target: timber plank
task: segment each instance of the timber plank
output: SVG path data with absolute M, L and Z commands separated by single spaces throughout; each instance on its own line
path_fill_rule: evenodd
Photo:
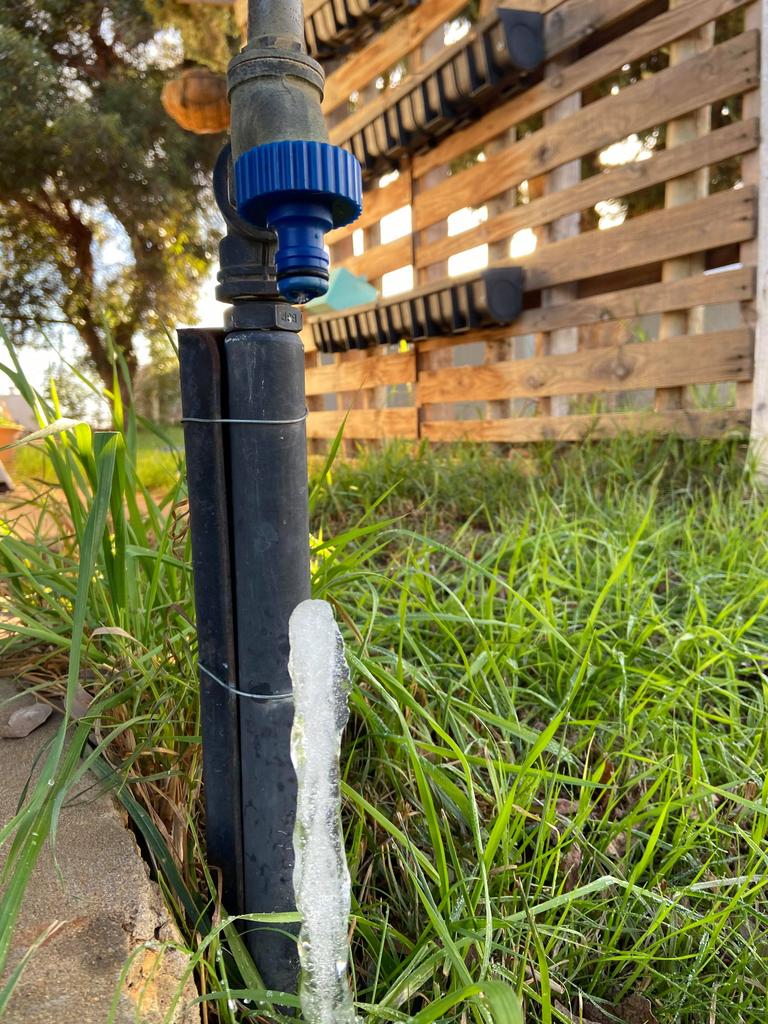
M 753 334 L 747 327 L 736 330 L 651 342 L 625 344 L 556 356 L 543 356 L 500 363 L 423 372 L 419 377 L 417 391 L 419 404 L 490 400 L 511 398 L 606 393 L 648 388 L 750 380 L 753 369 Z
M 755 118 L 748 121 L 737 122 L 674 149 L 657 151 L 649 158 L 604 171 L 560 192 L 551 194 L 524 205 L 511 208 L 466 232 L 440 240 L 427 248 L 417 249 L 416 266 L 420 267 L 444 260 L 453 254 L 484 243 L 490 243 L 507 238 L 522 229 L 536 227 L 568 214 L 585 210 L 604 200 L 618 198 L 755 149 L 759 142 L 759 120 Z
M 462 131 L 448 137 L 433 149 L 413 158 L 413 175 L 419 178 L 433 168 L 451 162 L 474 148 L 482 146 L 519 123 L 539 113 L 559 100 L 600 80 L 625 64 L 641 58 L 650 52 L 704 24 L 745 5 L 749 0 L 691 0 L 690 4 L 675 9 L 651 20 L 506 102 Z M 331 132 L 333 142 L 346 137 L 343 123 Z
M 410 204 L 412 197 L 412 185 L 410 172 L 401 170 L 399 177 L 383 188 L 375 188 L 363 193 L 363 211 L 360 217 L 351 224 L 330 232 L 326 237 L 327 245 L 332 246 L 348 237 L 358 230 L 367 228 L 380 221 L 384 216 Z
M 573 0 L 546 18 L 544 32 L 546 58 L 551 59 L 576 45 L 599 29 L 606 27 L 645 5 L 649 0 Z M 364 104 L 336 126 L 331 133 L 331 139 L 336 143 L 345 142 L 384 111 L 393 105 L 399 97 L 429 76 L 436 66 L 443 62 L 445 54 L 437 54 L 415 72 L 408 73 L 398 87 L 387 91 L 371 102 Z M 453 45 L 450 49 L 460 50 L 468 45 L 466 39 Z M 513 4 L 514 8 L 521 9 L 518 4 Z
M 369 44 L 345 61 L 340 68 L 328 76 L 325 85 L 323 106 L 326 114 L 345 102 L 353 92 L 358 91 L 421 45 L 430 34 L 461 11 L 465 5 L 465 0 L 423 0 L 418 8 L 375 37 Z
M 625 434 L 649 433 L 690 438 L 720 438 L 729 433 L 746 434 L 752 416 L 749 410 L 676 410 L 667 413 L 641 412 L 554 417 L 536 416 L 512 418 L 497 420 L 457 421 L 434 421 L 423 424 L 422 435 L 433 441 L 456 441 L 465 440 L 485 442 L 528 443 L 544 441 L 570 442 L 591 439 L 613 438 Z
M 754 236 L 756 229 L 756 190 L 751 187 L 717 194 L 673 209 L 655 211 L 632 219 L 617 227 L 607 230 L 596 230 L 544 246 L 529 256 L 503 262 L 497 265 L 521 266 L 525 269 L 526 290 L 530 291 L 576 280 L 584 280 L 625 269 L 653 264 L 660 261 L 746 240 Z
M 417 439 L 418 423 L 417 411 L 414 407 L 376 410 L 350 409 L 344 430 L 344 438 L 348 440 L 398 438 Z M 307 426 L 307 434 L 310 439 L 328 439 L 335 438 L 344 421 L 347 410 L 309 412 Z
M 521 336 L 573 326 L 582 326 L 620 320 L 630 321 L 643 316 L 678 309 L 685 301 L 697 305 L 712 305 L 735 302 L 749 302 L 755 297 L 755 271 L 753 267 L 742 268 L 698 275 L 678 281 L 646 285 L 592 296 L 557 306 L 525 310 L 512 324 L 496 328 L 483 328 L 457 335 L 433 337 L 417 343 L 419 350 L 428 351 L 476 342 L 496 342 L 512 336 Z M 313 338 L 310 346 L 316 346 Z M 359 308 L 370 309 L 373 305 Z
M 759 79 L 758 32 L 747 32 L 679 66 L 670 68 L 593 103 L 571 116 L 538 131 L 414 198 L 413 207 L 413 227 L 415 232 L 446 218 L 453 211 L 466 206 L 475 206 L 531 178 L 536 177 L 572 160 L 581 158 L 633 133 L 649 128 L 723 98 L 754 88 Z
M 413 158 L 413 175 L 419 178 L 436 167 L 450 162 L 471 149 L 480 146 L 506 131 L 516 123 L 537 113 L 568 95 L 585 87 L 626 63 L 635 60 L 688 30 L 745 5 L 749 0 L 695 0 L 690 4 L 658 17 L 540 83 L 494 110 L 465 129 L 448 137 L 435 148 Z M 410 182 L 408 198 L 404 198 L 405 190 L 391 191 L 392 185 L 383 190 L 374 189 L 365 193 L 364 210 L 360 223 L 366 226 L 410 202 Z M 338 144 L 348 138 L 358 120 L 365 120 L 367 106 L 331 130 L 331 141 Z M 331 237 L 332 244 L 351 234 L 357 225 L 338 229 Z
M 551 307 L 525 310 L 513 324 L 502 327 L 477 331 L 464 335 L 431 338 L 418 343 L 418 348 L 426 350 L 481 341 L 492 342 L 513 336 L 520 336 L 575 326 L 584 326 L 626 320 L 628 337 L 630 321 L 643 316 L 678 309 L 684 301 L 697 305 L 749 302 L 755 295 L 755 268 L 748 267 L 712 274 L 703 274 L 679 281 L 655 284 L 598 295 Z
M 450 256 L 485 242 L 489 243 L 506 238 L 521 228 L 536 226 L 569 212 L 579 211 L 603 199 L 618 197 L 686 172 L 685 168 L 701 167 L 755 148 L 759 135 L 758 121 L 754 119 L 729 126 L 693 142 L 658 154 L 649 159 L 604 172 L 573 187 L 523 206 L 514 207 L 462 234 L 443 238 L 416 249 L 416 266 L 422 268 L 445 260 Z M 377 246 L 356 257 L 337 263 L 355 273 L 364 273 L 371 279 L 408 264 L 412 255 L 409 236 L 383 246 Z M 720 234 L 710 239 L 704 248 L 727 244 L 729 240 Z M 613 270 L 655 262 L 648 257 L 637 262 L 613 265 Z M 536 266 L 536 257 L 518 258 L 514 262 L 527 266 L 530 258 L 533 272 Z M 587 233 L 600 250 L 602 234 Z M 545 263 L 551 246 L 544 245 L 538 252 Z M 640 218 L 627 222 L 612 232 L 642 222 Z M 608 272 L 612 267 L 601 263 L 599 273 Z M 529 290 L 534 287 L 531 277 L 528 283 Z M 754 232 L 741 237 L 752 238 Z M 619 236 L 610 235 L 612 242 Z
M 513 0 L 505 0 L 498 6 L 509 6 L 521 10 L 538 13 L 545 14 L 566 3 L 568 0 Z
M 341 362 L 336 365 L 327 365 L 309 369 L 306 373 L 306 395 L 314 395 L 373 388 L 383 386 L 414 382 L 416 375 L 415 352 L 391 354 L 374 349 L 366 352 L 369 357 L 357 362 Z
M 334 262 L 334 267 L 345 268 L 356 274 L 364 274 L 369 281 L 375 281 L 387 272 L 410 264 L 412 260 L 413 250 L 412 238 L 411 233 L 384 245 L 375 246 L 359 256 L 352 256 L 345 260 Z
M 545 19 L 545 47 L 546 57 L 550 60 L 579 44 L 599 30 L 603 29 L 627 17 L 647 4 L 649 0 L 571 0 L 571 2 L 558 5 L 556 10 L 552 6 Z

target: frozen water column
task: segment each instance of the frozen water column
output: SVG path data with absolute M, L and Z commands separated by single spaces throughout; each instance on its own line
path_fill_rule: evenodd
M 299 786 L 294 844 L 295 857 L 294 886 L 297 907 L 303 920 L 299 941 L 302 976 L 300 992 L 303 1015 L 308 1024 L 353 1024 L 356 1020 L 347 974 L 349 955 L 349 924 L 351 889 L 342 833 L 339 759 L 342 732 L 348 720 L 349 675 L 342 638 L 328 603 L 309 599 L 298 606 L 290 619 L 290 655 L 289 668 L 293 683 L 295 714 L 290 748 Z

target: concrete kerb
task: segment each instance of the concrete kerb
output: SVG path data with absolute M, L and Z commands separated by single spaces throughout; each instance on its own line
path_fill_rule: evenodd
M 186 955 L 172 946 L 179 938 L 157 886 L 150 879 L 146 864 L 112 797 L 100 790 L 96 778 L 86 777 L 63 807 L 56 833 L 57 872 L 47 844 L 30 881 L 14 936 L 6 977 L 28 949 L 55 922 L 60 928 L 37 950 L 24 971 L 4 1017 L 15 1024 L 58 1024 L 62 1021 L 76 1021 L 80 1024 L 107 1024 L 123 970 L 130 961 L 120 995 L 114 1024 L 200 1024 L 194 983 L 189 979 L 173 1015 L 167 1016 L 189 964 Z M 0 738 L 0 826 L 16 813 L 19 799 L 33 772 L 42 747 L 49 742 L 61 720 L 57 715 L 24 739 Z M 0 680 L 0 723 L 20 704 L 6 702 L 18 692 L 11 682 Z M 7 845 L 0 850 L 0 870 L 7 855 Z

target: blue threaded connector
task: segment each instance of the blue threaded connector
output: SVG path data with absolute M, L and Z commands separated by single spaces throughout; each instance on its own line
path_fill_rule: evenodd
M 302 304 L 327 293 L 329 281 L 329 257 L 325 244 L 325 235 L 334 228 L 352 223 L 362 213 L 362 174 L 360 164 L 350 152 L 327 143 L 302 141 L 281 141 L 254 147 L 235 161 L 235 187 L 239 214 L 254 225 L 274 231 L 278 239 L 276 259 L 278 286 L 281 295 L 290 302 Z

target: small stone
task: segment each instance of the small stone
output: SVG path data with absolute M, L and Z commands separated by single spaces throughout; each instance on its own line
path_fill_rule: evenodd
M 25 738 L 47 721 L 53 711 L 52 706 L 38 702 L 18 708 L 11 713 L 5 723 L 0 726 L 0 737 L 14 739 Z

